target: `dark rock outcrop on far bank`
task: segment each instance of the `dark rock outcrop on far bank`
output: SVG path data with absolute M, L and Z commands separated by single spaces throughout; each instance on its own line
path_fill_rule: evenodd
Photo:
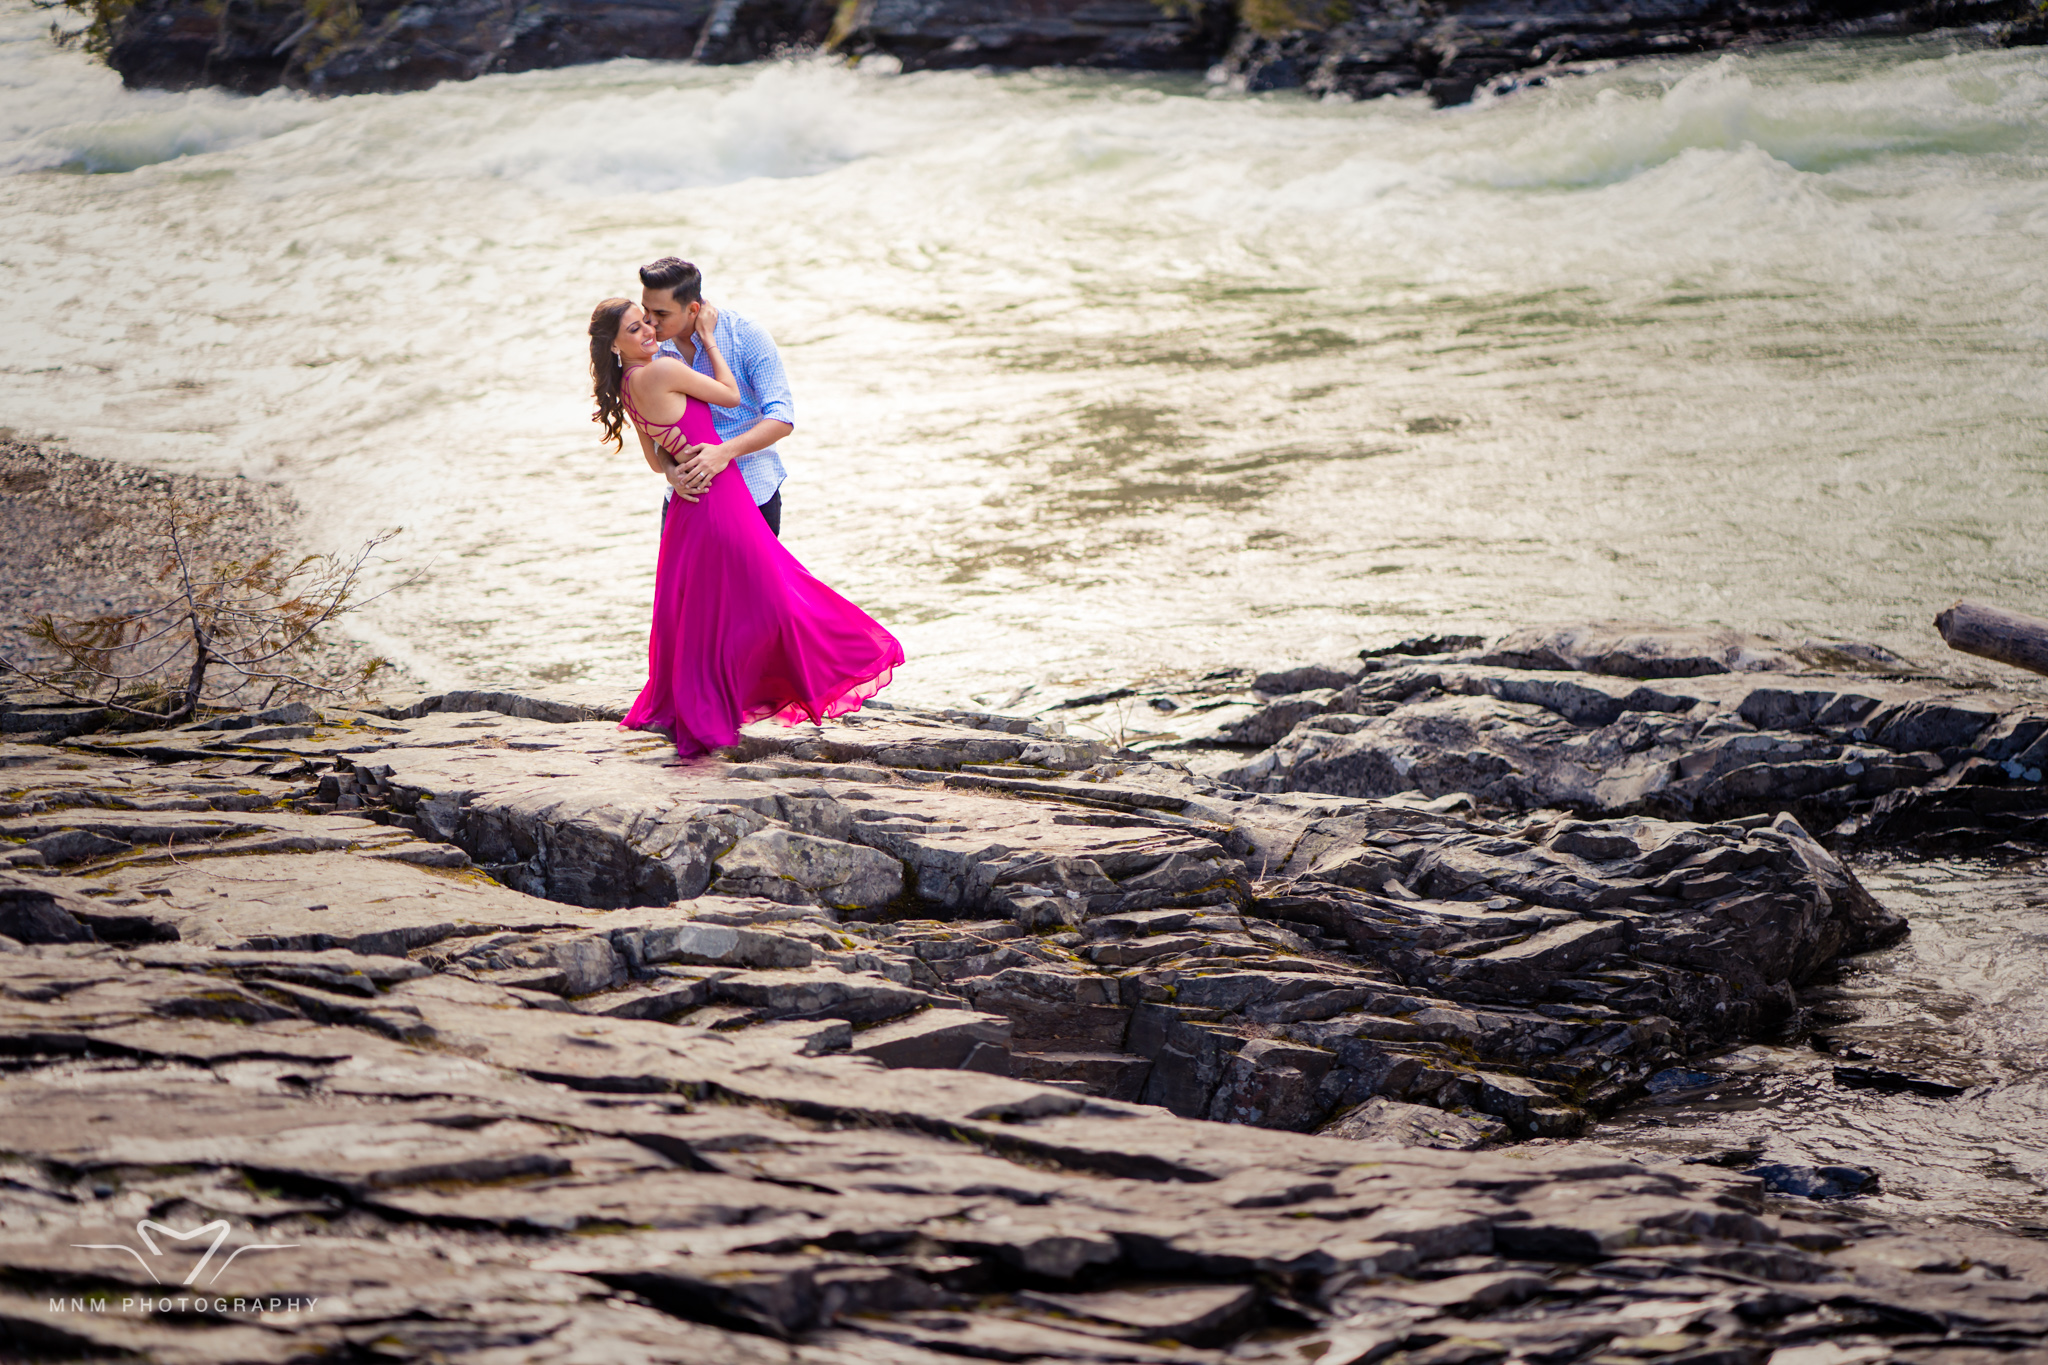
M 1205 70 L 1223 54 L 1239 26 L 1236 14 L 1225 0 L 1191 0 L 1166 6 L 1146 0 L 850 0 L 837 38 L 836 49 L 858 56 L 879 52 L 899 59 L 907 69 L 1058 66 L 1135 70 Z
M 1148 0 L 1054 0 L 1026 5 L 1007 0 L 685 0 L 373 0 L 341 10 L 297 0 L 277 5 L 220 5 L 201 0 L 143 0 L 113 17 L 107 29 L 107 58 L 129 86 L 177 88 L 210 84 L 250 94 L 282 85 L 328 95 L 425 88 L 438 82 L 627 58 L 728 64 L 832 45 L 853 55 L 889 53 L 912 68 L 1061 65 L 1134 69 L 1207 68 L 1225 50 L 1236 25 L 1228 5 L 1212 0 L 1170 14 Z
M 250 94 L 280 86 L 331 95 L 427 88 L 442 81 L 600 62 L 622 57 L 719 63 L 752 61 L 792 47 L 815 46 L 826 38 L 834 10 L 828 0 L 419 0 L 372 0 L 342 8 L 295 1 L 276 5 L 212 4 L 202 0 L 142 0 L 119 14 L 108 29 L 107 58 L 129 86 L 173 88 L 212 85 Z
M 282 86 L 329 94 L 418 89 L 441 82 L 629 57 L 728 64 L 823 47 L 853 56 L 888 55 L 910 69 L 1057 66 L 1136 70 L 1210 70 L 1248 92 L 1288 89 L 1358 98 L 1422 92 L 1439 104 L 1463 103 L 1482 87 L 1507 88 L 1609 60 L 1751 47 L 1771 42 L 1970 28 L 1979 40 L 2016 44 L 2048 41 L 2048 18 L 2036 0 L 1919 0 L 1882 10 L 1862 0 L 1798 0 L 1780 7 L 1739 0 L 1661 0 L 1657 5 L 1620 7 L 1595 0 L 1477 0 L 1461 7 L 1374 0 L 1352 5 L 1133 0 L 721 0 L 367 0 L 342 7 L 306 0 L 257 5 L 192 0 L 97 1 L 96 41 L 129 86 L 179 88 L 206 84 L 249 93 Z
M 1400 1365 L 1885 1359 L 1963 1364 L 2048 1345 L 2048 1260 L 2036 1242 L 1965 1230 L 1902 1232 L 1712 1165 L 1646 1165 L 1583 1143 L 1483 1150 L 1515 1136 L 1563 1135 L 1702 1047 L 1772 1027 L 1808 973 L 1904 930 L 1792 817 L 1485 820 L 1395 801 L 1243 790 L 1025 718 L 880 706 L 823 727 L 751 727 L 738 751 L 681 764 L 661 738 L 617 729 L 620 697 L 560 690 L 453 694 L 355 712 L 296 704 L 165 731 L 107 731 L 90 709 L 21 691 L 0 699 L 0 971 L 1 1328 L 15 1357 L 225 1362 L 330 1359 L 907 1365 L 977 1360 Z M 193 1290 L 201 1242 L 120 1254 L 139 1218 L 180 1231 L 223 1219 L 238 1256 Z
M 1481 0 L 1460 6 L 1396 2 L 1327 7 L 1336 21 L 1240 28 L 1221 67 L 1235 86 L 1251 92 L 1289 89 L 1363 99 L 1392 94 L 1426 94 L 1438 105 L 1463 104 L 1482 88 L 1513 89 L 1596 63 L 1647 57 L 1747 49 L 1770 43 L 1906 35 L 1947 28 L 1970 29 L 1972 40 L 2018 45 L 2048 42 L 2048 17 L 2036 0 L 1911 0 L 1898 6 L 1860 0 L 1793 0 L 1789 3 L 1753 3 L 1749 0 L 1669 0 L 1633 5 L 1600 0 Z M 1297 11 L 1325 8 L 1297 3 Z

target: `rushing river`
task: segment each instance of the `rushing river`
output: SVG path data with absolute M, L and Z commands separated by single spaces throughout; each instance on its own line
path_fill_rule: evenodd
M 1464 109 L 1235 97 L 1194 77 L 898 72 L 818 61 L 712 69 L 628 62 L 330 101 L 137 92 L 47 33 L 51 12 L 0 0 L 0 424 L 91 454 L 288 484 L 322 548 L 404 524 L 384 576 L 426 571 L 361 617 L 360 629 L 428 682 L 638 681 L 660 488 L 635 456 L 603 451 L 589 419 L 583 323 L 649 257 L 680 252 L 706 267 L 711 297 L 765 321 L 781 340 L 799 402 L 785 530 L 798 555 L 897 630 L 912 656 L 895 696 L 989 700 L 1345 652 L 1366 641 L 1562 618 L 1629 616 L 1868 640 L 1932 661 L 1931 613 L 1961 593 L 2048 610 L 2048 49 L 1989 50 L 1954 37 L 1639 64 Z M 1865 1049 L 1972 1088 L 1959 1099 L 1835 1094 L 1808 1043 L 1734 1058 L 1727 1086 L 1618 1120 L 1608 1140 L 1707 1155 L 1728 1147 L 1885 1166 L 1889 1202 L 2008 1222 L 2048 1181 L 2040 1058 L 2043 925 L 2036 882 L 1948 866 L 1873 872 L 1874 885 L 1922 926 L 1908 947 L 1851 967 L 1836 1002 L 1861 998 Z
M 899 694 L 947 698 L 1324 654 L 1417 631 L 1615 614 L 1869 639 L 1928 658 L 1931 612 L 1963 591 L 2040 609 L 2048 554 L 2048 50 L 1982 50 L 1949 38 L 1639 65 L 1466 109 L 1225 96 L 1195 77 L 885 72 L 817 62 L 712 69 L 629 61 L 332 101 L 124 91 L 104 67 L 47 39 L 48 14 L 7 0 L 0 78 L 0 424 L 67 437 L 78 451 L 287 482 L 329 546 L 404 524 L 393 553 L 430 576 L 373 610 L 380 641 L 431 680 L 636 679 L 652 582 L 655 482 L 636 458 L 602 451 L 589 420 L 583 323 L 649 257 L 678 251 L 707 268 L 711 296 L 767 322 L 784 346 L 800 408 L 786 521 L 796 553 L 899 631 L 912 659 Z

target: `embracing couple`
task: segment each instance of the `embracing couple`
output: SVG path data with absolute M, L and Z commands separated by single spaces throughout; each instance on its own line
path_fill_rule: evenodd
M 649 467 L 667 481 L 646 686 L 622 723 L 631 728 L 665 730 L 684 756 L 736 743 L 741 725 L 772 715 L 791 723 L 845 714 L 881 690 L 905 655 L 886 629 L 807 572 L 779 540 L 783 467 L 774 444 L 793 430 L 793 406 L 779 356 L 765 329 L 703 301 L 701 273 L 690 263 L 666 257 L 641 269 L 641 302 L 616 297 L 598 304 L 588 327 L 597 422 L 615 450 L 630 423 Z

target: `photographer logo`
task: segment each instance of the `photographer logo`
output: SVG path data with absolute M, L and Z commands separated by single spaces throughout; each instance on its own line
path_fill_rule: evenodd
M 136 1261 L 157 1285 L 165 1283 L 157 1273 L 157 1265 L 163 1265 L 168 1272 L 170 1267 L 160 1260 L 171 1246 L 169 1241 L 161 1248 L 154 1238 L 158 1236 L 178 1242 L 190 1242 L 211 1236 L 211 1241 L 198 1261 L 179 1283 L 183 1286 L 195 1286 L 233 1231 L 226 1219 L 219 1219 L 189 1231 L 182 1231 L 150 1219 L 142 1219 L 136 1225 L 136 1232 L 148 1255 L 125 1243 L 95 1244 L 71 1244 L 74 1248 L 123 1253 Z M 203 1283 L 210 1287 L 243 1253 L 295 1249 L 299 1244 L 272 1244 L 252 1243 L 234 1249 Z

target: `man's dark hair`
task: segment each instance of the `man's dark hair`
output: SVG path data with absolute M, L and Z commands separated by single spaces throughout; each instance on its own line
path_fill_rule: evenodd
M 698 268 L 690 263 L 674 257 L 664 257 L 640 268 L 638 274 L 644 288 L 670 291 L 676 302 L 680 305 L 702 302 L 702 275 Z

